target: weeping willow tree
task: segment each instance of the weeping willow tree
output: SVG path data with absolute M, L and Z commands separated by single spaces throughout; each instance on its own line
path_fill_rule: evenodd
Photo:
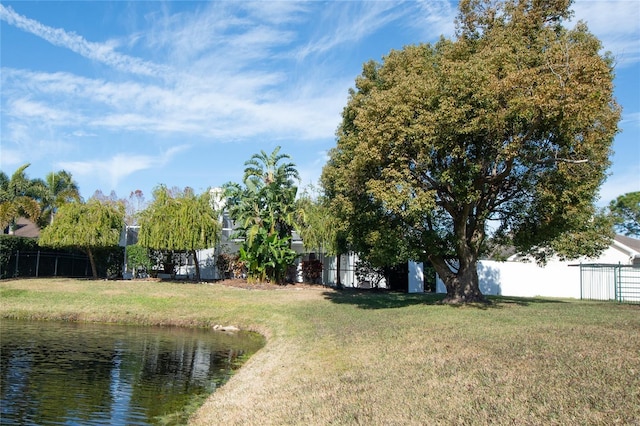
M 195 265 L 196 280 L 200 280 L 200 270 L 197 255 L 197 250 L 215 247 L 220 237 L 221 228 L 218 218 L 218 213 L 214 210 L 210 192 L 206 191 L 200 195 L 196 195 L 191 188 L 176 192 L 170 190 L 165 186 L 161 185 L 154 190 L 154 200 L 140 215 L 139 222 L 140 228 L 138 244 L 144 247 L 155 250 L 189 252 L 193 257 Z
M 42 231 L 39 241 L 40 246 L 48 246 L 56 248 L 76 248 L 85 251 L 89 258 L 92 270 L 92 275 L 94 279 L 98 278 L 97 270 L 93 251 L 97 248 L 118 246 L 120 235 L 124 225 L 124 206 L 119 204 L 106 204 L 92 198 L 87 203 L 73 202 L 60 206 L 54 222 Z

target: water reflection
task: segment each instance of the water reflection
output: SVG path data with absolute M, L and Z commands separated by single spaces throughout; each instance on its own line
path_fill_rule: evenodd
M 8 425 L 84 424 L 143 425 L 163 422 L 178 424 L 187 420 L 184 416 L 167 414 L 182 412 L 189 403 L 211 393 L 216 387 L 225 382 L 243 360 L 263 345 L 263 337 L 250 333 L 229 334 L 200 330 L 169 328 L 154 328 L 87 324 L 1 320 L 0 348 L 0 423 Z

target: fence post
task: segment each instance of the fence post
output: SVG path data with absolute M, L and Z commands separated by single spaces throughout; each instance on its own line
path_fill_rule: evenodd
M 54 269 L 54 276 L 57 276 L 58 262 L 59 257 L 57 254 L 55 258 Z
M 618 300 L 618 278 L 617 269 L 618 269 L 616 265 L 613 265 L 613 269 L 614 285 L 614 298 L 617 302 Z
M 622 273 L 621 275 L 622 267 L 620 262 L 619 262 L 616 268 L 617 272 L 617 279 L 618 287 L 616 293 L 616 299 L 618 302 L 622 302 L 623 297 L 622 296 Z
M 39 270 L 40 254 L 40 250 L 38 250 L 37 253 L 36 262 L 36 266 L 35 277 L 37 278 L 39 275 Z
M 18 277 L 19 271 L 19 250 L 17 250 L 16 253 L 16 261 L 15 272 L 14 277 Z
M 581 261 L 579 265 L 580 277 L 580 300 L 583 300 L 583 269 Z

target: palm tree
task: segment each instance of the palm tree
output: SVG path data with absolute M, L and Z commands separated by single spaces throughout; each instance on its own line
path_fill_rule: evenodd
M 44 223 L 40 224 L 44 226 L 53 223 L 55 214 L 60 206 L 72 201 L 80 201 L 81 199 L 78 186 L 69 172 L 63 170 L 56 172 L 50 172 L 46 177 L 44 181 L 40 180 L 34 181 L 37 188 L 42 208 L 41 213 L 41 219 Z
M 245 171 L 243 180 L 248 190 L 254 194 L 254 203 L 258 209 L 263 211 L 262 222 L 268 222 L 269 233 L 277 232 L 280 238 L 288 237 L 293 229 L 295 200 L 297 192 L 296 181 L 300 181 L 299 174 L 294 163 L 290 162 L 280 163 L 281 160 L 290 159 L 289 155 L 279 153 L 281 147 L 277 146 L 269 156 L 263 150 L 258 154 L 254 154 L 245 164 Z
M 299 180 L 299 175 L 294 163 L 289 162 L 282 164 L 277 164 L 284 159 L 290 159 L 290 156 L 286 154 L 279 154 L 281 147 L 277 146 L 269 156 L 263 150 L 258 154 L 254 154 L 249 160 L 245 162 L 245 171 L 243 181 L 252 180 L 258 187 L 267 186 L 275 182 L 289 186 L 293 186 L 294 182 L 293 179 Z
M 37 200 L 38 195 L 34 182 L 27 177 L 25 171 L 31 164 L 27 163 L 18 168 L 10 178 L 3 172 L 0 171 L 0 227 L 4 230 L 8 225 L 10 235 L 14 232 L 17 218 L 23 216 L 35 222 L 40 216 L 40 205 Z

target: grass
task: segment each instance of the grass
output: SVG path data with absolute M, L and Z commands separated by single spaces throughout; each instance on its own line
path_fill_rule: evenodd
M 278 290 L 247 290 L 219 285 L 89 281 L 58 279 L 0 281 L 0 313 L 1 317 L 194 326 L 232 325 L 264 333 L 268 343 L 235 374 L 232 379 L 209 398 L 191 420 L 194 425 L 228 424 L 356 424 L 379 425 L 460 424 L 633 424 L 640 425 L 640 306 L 570 300 L 494 298 L 491 306 L 452 307 L 438 304 L 438 296 L 289 287 Z

